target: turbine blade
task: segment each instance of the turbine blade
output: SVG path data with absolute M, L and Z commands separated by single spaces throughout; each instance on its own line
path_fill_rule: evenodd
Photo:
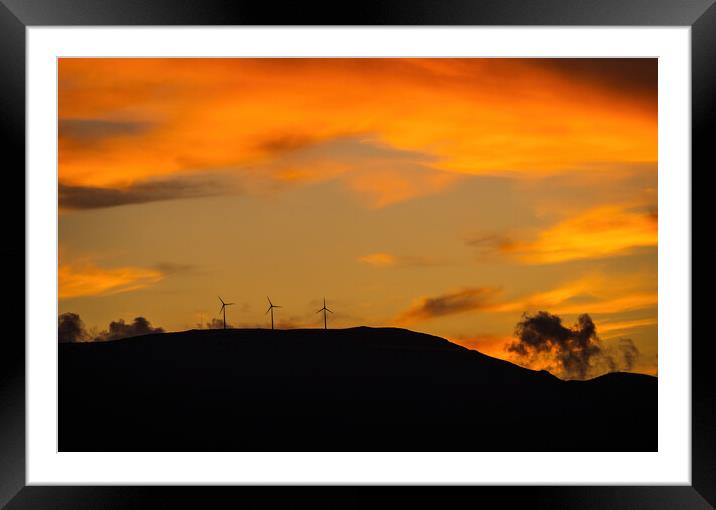
M 271 305 L 275 308 L 282 308 L 282 306 L 278 305 Z
M 236 304 L 232 302 L 233 303 L 226 303 L 226 306 L 232 305 Z
M 224 304 L 223 300 L 222 299 L 219 295 L 218 297 L 219 299 L 222 304 Z
M 326 310 L 327 311 L 330 313 L 332 313 L 334 312 L 329 309 L 327 307 Z
M 267 314 L 271 311 L 272 307 L 273 306 L 269 306 L 266 312 L 264 313 Z
M 269 297 L 267 295 L 267 299 L 270 305 L 272 305 L 272 303 Z
M 222 306 L 219 311 L 220 315 L 221 314 L 225 307 L 225 305 L 222 305 Z

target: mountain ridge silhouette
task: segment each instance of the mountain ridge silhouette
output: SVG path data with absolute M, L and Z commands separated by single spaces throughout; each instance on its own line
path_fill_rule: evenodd
M 104 342 L 59 344 L 59 450 L 67 451 L 657 451 L 657 378 L 645 374 L 609 373 L 586 381 L 564 381 L 545 371 L 530 370 L 450 342 L 444 338 L 397 328 L 360 327 L 343 329 L 225 329 L 158 333 Z

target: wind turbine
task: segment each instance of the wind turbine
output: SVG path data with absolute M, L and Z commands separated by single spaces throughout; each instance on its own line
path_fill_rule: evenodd
M 274 327 L 274 320 L 273 309 L 276 308 L 281 308 L 281 306 L 273 304 L 268 296 L 267 297 L 269 304 L 269 306 L 266 313 L 267 315 L 270 311 L 271 313 L 271 328 L 273 331 Z
M 324 329 L 327 329 L 327 319 L 326 312 L 333 313 L 331 310 L 326 307 L 326 305 L 325 296 L 323 302 L 323 307 L 316 312 L 316 313 L 320 313 L 322 310 L 324 317 Z
M 223 313 L 223 326 L 225 330 L 226 328 L 226 307 L 235 304 L 233 303 L 225 303 L 220 296 L 218 297 L 222 305 L 220 309 L 220 313 L 224 312 Z

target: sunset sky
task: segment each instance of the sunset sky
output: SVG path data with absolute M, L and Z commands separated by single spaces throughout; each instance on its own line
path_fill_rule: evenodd
M 63 59 L 59 63 L 59 312 L 77 312 L 88 328 L 106 329 L 110 321 L 141 316 L 168 330 L 190 329 L 219 317 L 218 295 L 237 304 L 227 311 L 227 321 L 236 327 L 270 326 L 266 296 L 284 307 L 276 311 L 277 327 L 320 327 L 323 296 L 334 313 L 328 326 L 397 326 L 434 334 L 495 356 L 511 359 L 506 347 L 522 314 L 545 310 L 571 325 L 581 313 L 590 314 L 605 346 L 629 337 L 640 352 L 634 371 L 657 374 L 657 59 Z

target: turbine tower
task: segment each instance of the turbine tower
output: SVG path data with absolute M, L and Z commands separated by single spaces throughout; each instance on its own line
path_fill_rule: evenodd
M 320 313 L 322 310 L 324 317 L 324 329 L 328 330 L 327 329 L 327 317 L 326 312 L 333 313 L 331 310 L 326 307 L 326 306 L 325 296 L 323 302 L 323 307 L 316 312 L 316 313 Z
M 273 304 L 268 296 L 267 297 L 269 304 L 269 306 L 266 312 L 266 314 L 271 313 L 271 328 L 273 331 L 274 327 L 274 320 L 273 309 L 276 308 L 281 308 L 281 306 Z
M 224 312 L 223 313 L 223 329 L 226 329 L 226 307 L 235 304 L 233 303 L 225 303 L 219 295 L 218 297 L 222 305 L 220 309 L 220 313 Z

